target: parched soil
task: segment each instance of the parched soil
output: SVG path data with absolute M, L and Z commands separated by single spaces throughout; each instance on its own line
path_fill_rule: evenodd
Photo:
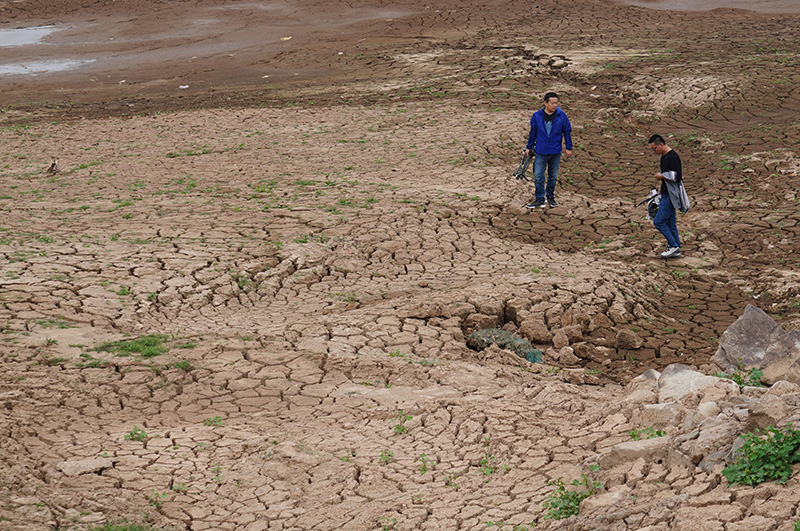
M 625 439 L 636 426 L 617 411 L 630 378 L 678 362 L 714 374 L 710 361 L 721 333 L 752 303 L 789 329 L 800 328 L 800 118 L 800 15 L 718 9 L 708 12 L 674 12 L 588 0 L 569 6 L 552 2 L 421 3 L 284 3 L 114 1 L 100 2 L 0 1 L 4 29 L 56 25 L 46 44 L 0 48 L 0 62 L 91 60 L 68 72 L 1 76 L 0 287 L 0 530 L 85 529 L 123 520 L 171 529 L 324 530 L 400 529 L 471 530 L 547 527 L 542 505 L 558 477 L 571 478 L 584 460 Z M 527 135 L 528 119 L 546 90 L 557 90 L 574 127 L 575 157 L 562 161 L 556 209 L 527 212 L 534 185 L 512 177 Z M 684 257 L 670 262 L 657 258 L 665 243 L 637 203 L 648 195 L 658 163 L 645 141 L 656 131 L 681 155 L 693 209 L 678 219 Z M 638 482 L 641 511 L 602 522 L 571 520 L 573 529 L 698 529 L 693 477 L 654 473 Z M 791 483 L 753 509 L 746 493 L 724 502 L 743 510 L 702 516 L 707 529 L 749 529 L 756 515 L 767 529 L 792 529 L 800 503 Z M 505 350 L 470 351 L 465 337 L 474 330 L 499 327 L 516 332 L 544 351 L 545 364 L 532 364 Z M 148 337 L 155 349 L 126 352 L 118 347 Z

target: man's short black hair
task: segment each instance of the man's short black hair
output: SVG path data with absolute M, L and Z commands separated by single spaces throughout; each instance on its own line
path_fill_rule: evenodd
M 664 145 L 665 141 L 662 136 L 661 136 L 657 134 L 653 134 L 648 140 L 648 144 L 653 143 L 651 144 L 660 145 Z
M 547 92 L 544 97 L 544 101 L 547 102 L 548 102 L 550 98 L 554 98 L 558 99 L 558 95 L 554 92 Z

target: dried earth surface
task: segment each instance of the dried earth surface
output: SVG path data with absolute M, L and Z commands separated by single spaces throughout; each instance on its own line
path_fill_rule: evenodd
M 542 504 L 555 488 L 549 481 L 575 479 L 641 426 L 628 383 L 646 371 L 681 362 L 709 375 L 720 334 L 754 303 L 787 329 L 800 328 L 800 155 L 800 15 L 730 9 L 675 13 L 602 1 L 442 3 L 402 2 L 63 1 L 0 1 L 0 31 L 53 26 L 41 44 L 0 46 L 3 97 L 0 244 L 0 530 L 86 529 L 124 520 L 167 529 L 326 530 L 644 529 L 789 530 L 800 515 L 798 482 L 731 488 L 716 468 L 704 470 L 676 462 L 632 462 L 620 473 L 595 476 L 608 488 L 625 486 L 624 496 L 563 521 L 546 520 Z M 527 134 L 527 122 L 544 91 L 557 90 L 574 126 L 575 157 L 562 163 L 557 209 L 527 212 L 533 185 L 511 178 Z M 668 262 L 656 258 L 664 243 L 636 202 L 647 197 L 658 162 L 645 144 L 650 132 L 661 132 L 682 156 L 694 209 L 679 218 L 685 257 Z M 476 352 L 465 346 L 469 332 L 498 327 L 517 333 L 544 351 L 544 364 L 532 364 L 498 347 Z M 688 426 L 676 421 L 664 428 L 677 442 Z M 702 402 L 736 403 L 730 391 Z M 45 172 L 56 158 L 60 172 Z

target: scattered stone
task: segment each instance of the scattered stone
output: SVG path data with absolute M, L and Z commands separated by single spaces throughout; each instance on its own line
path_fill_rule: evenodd
M 680 424 L 687 413 L 687 409 L 679 402 L 667 402 L 669 403 L 652 404 L 644 405 L 633 416 L 632 421 L 638 425 L 643 426 L 653 426 L 657 428 L 662 428 L 668 426 L 675 426 Z
M 751 404 L 748 409 L 749 413 L 747 420 L 747 424 L 746 431 L 752 431 L 770 426 L 774 426 L 779 425 L 780 421 L 789 415 L 790 409 L 784 400 L 780 397 L 773 395 L 766 395 Z
M 566 346 L 556 351 L 555 359 L 562 365 L 569 366 L 578 364 L 581 359 L 574 355 L 574 351 L 570 346 Z
M 531 341 L 538 343 L 550 343 L 553 339 L 553 335 L 548 328 L 544 321 L 541 317 L 534 317 L 523 320 L 520 325 L 519 332 L 520 334 Z
M 76 461 L 69 461 L 61 462 L 56 465 L 56 468 L 67 476 L 76 476 L 84 474 L 99 472 L 104 469 L 111 468 L 115 465 L 110 458 L 97 457 L 99 458 L 94 458 Z
M 665 458 L 667 454 L 667 450 L 670 445 L 670 438 L 665 436 L 624 442 L 615 445 L 611 448 L 610 452 L 600 459 L 600 463 L 603 468 L 612 468 L 620 464 L 632 462 L 643 457 L 646 461 L 650 462 Z
M 640 349 L 644 344 L 644 340 L 637 334 L 631 330 L 626 328 L 618 330 L 616 337 L 616 346 L 621 349 L 633 350 Z

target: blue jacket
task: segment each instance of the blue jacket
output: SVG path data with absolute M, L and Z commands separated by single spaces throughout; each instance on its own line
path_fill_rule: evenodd
M 531 128 L 526 149 L 533 150 L 536 154 L 551 155 L 561 153 L 562 141 L 562 136 L 568 150 L 572 150 L 571 125 L 565 113 L 559 108 L 556 109 L 551 131 L 549 137 L 546 131 L 545 124 L 543 117 L 544 113 L 543 108 L 533 114 L 530 122 Z

